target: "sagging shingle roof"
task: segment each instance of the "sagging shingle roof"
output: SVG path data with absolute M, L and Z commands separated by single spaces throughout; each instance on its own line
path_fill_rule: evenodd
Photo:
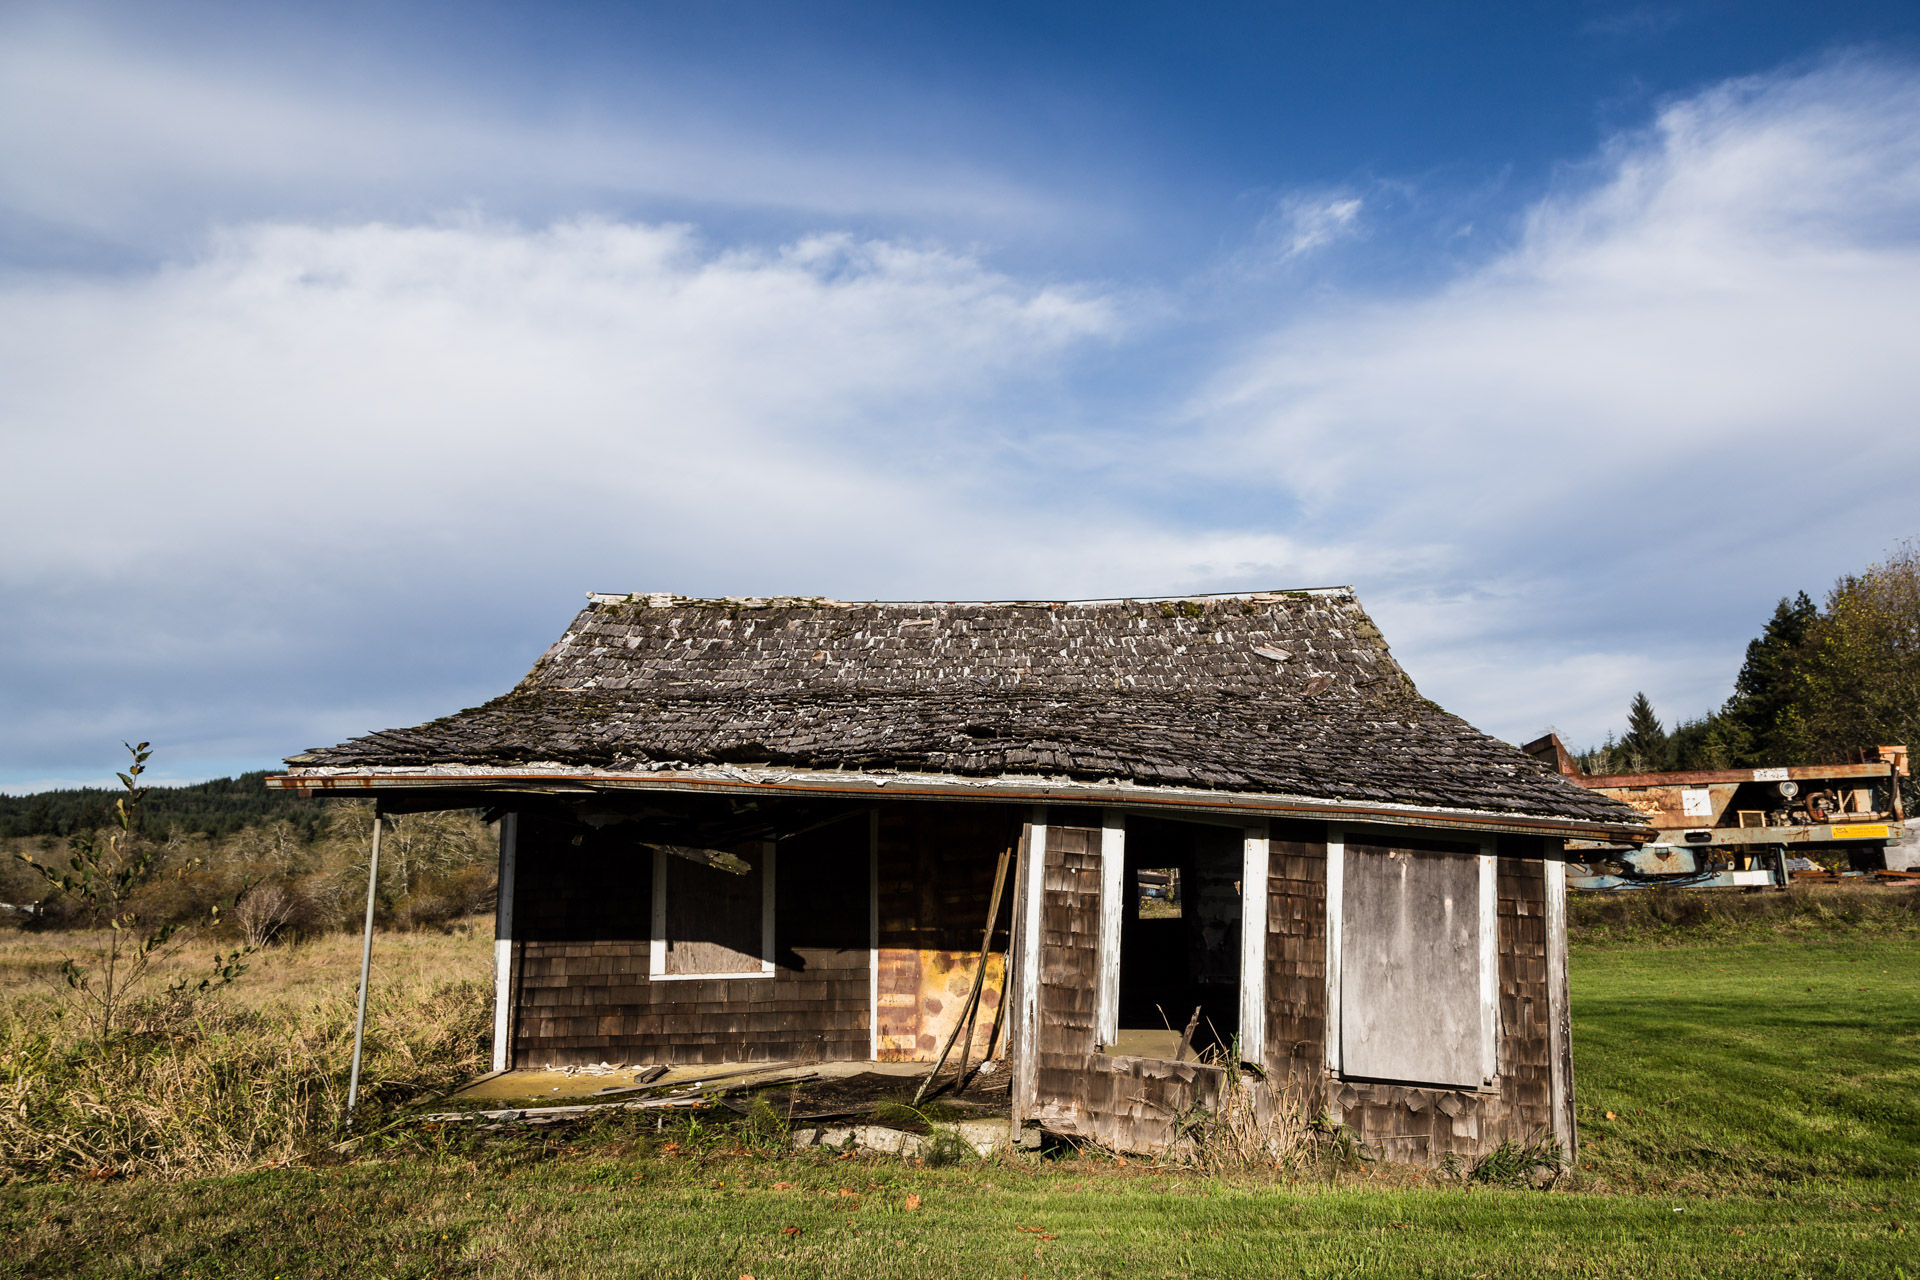
M 411 729 L 380 732 L 288 759 L 295 771 L 551 763 L 627 773 L 728 763 L 990 777 L 1028 775 L 1507 813 L 1595 822 L 1638 823 L 1631 809 L 1577 786 L 1421 697 L 1349 589 L 1190 598 L 1059 603 L 846 603 L 813 599 L 694 600 L 671 596 L 597 596 L 511 693 L 484 705 Z

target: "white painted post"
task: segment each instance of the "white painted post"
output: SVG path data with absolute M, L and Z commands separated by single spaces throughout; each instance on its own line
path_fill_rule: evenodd
M 876 807 L 870 810 L 869 831 L 869 875 L 870 889 L 869 912 L 869 942 L 870 1060 L 878 1062 L 880 1045 L 879 964 L 880 917 L 879 892 L 880 810 Z
M 1101 852 L 1101 894 L 1097 950 L 1098 982 L 1095 1015 L 1096 1042 L 1106 1047 L 1117 1042 L 1122 922 L 1127 896 L 1124 881 L 1125 853 L 1125 819 L 1122 811 L 1109 809 L 1103 813 Z
M 1019 1052 L 1013 1084 L 1013 1114 L 1016 1124 L 1031 1111 L 1036 1100 L 1038 1055 L 1037 1034 L 1037 1007 L 1041 959 L 1043 950 L 1042 929 L 1047 844 L 1046 807 L 1035 804 L 1028 829 L 1026 878 L 1021 890 L 1024 894 L 1020 946 L 1020 986 L 1018 1012 Z
M 516 876 L 518 812 L 510 811 L 502 815 L 499 828 L 500 849 L 494 953 L 495 1001 L 493 1033 L 492 1071 L 499 1072 L 508 1069 L 512 1008 L 512 956 L 514 932 L 514 903 Z
M 1479 909 L 1481 1044 L 1482 1084 L 1491 1086 L 1498 1074 L 1497 1042 L 1499 1009 L 1497 860 L 1494 840 L 1489 837 L 1481 842 L 1482 854 L 1479 860 Z
M 1337 1075 L 1342 1069 L 1341 1039 L 1342 1035 L 1341 1010 L 1342 900 L 1343 891 L 1345 830 L 1337 825 L 1329 824 L 1327 831 L 1325 922 L 1326 1019 L 1324 1036 L 1325 1062 L 1328 1070 Z
M 1239 1041 L 1241 1061 L 1264 1068 L 1267 947 L 1267 908 L 1269 892 L 1269 828 L 1263 823 L 1243 830 L 1243 868 L 1241 902 L 1241 929 Z
M 370 856 L 367 897 L 363 935 L 363 950 L 347 1108 L 346 1125 L 350 1130 L 357 1101 L 358 1083 L 361 1071 L 371 954 L 382 821 L 378 800 L 375 800 Z
M 777 883 L 777 841 L 769 839 L 762 843 L 763 864 L 761 869 L 762 919 L 761 976 L 772 976 L 776 973 L 775 926 Z
M 1565 869 L 1560 841 L 1549 840 L 1543 871 L 1545 875 L 1545 899 L 1544 922 L 1546 937 L 1551 1133 L 1560 1143 L 1563 1161 L 1571 1167 L 1577 1153 L 1577 1129 L 1571 1075 L 1570 1026 Z

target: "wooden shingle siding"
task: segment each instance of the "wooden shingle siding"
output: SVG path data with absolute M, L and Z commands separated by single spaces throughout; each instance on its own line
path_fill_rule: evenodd
M 864 826 L 847 823 L 783 843 L 776 887 L 775 973 L 772 977 L 658 982 L 650 980 L 651 858 L 619 824 L 600 830 L 531 813 L 522 817 L 515 899 L 516 933 L 515 1066 L 611 1061 L 635 1063 L 862 1059 L 869 1055 L 867 853 Z
M 1326 845 L 1320 841 L 1274 841 L 1269 893 L 1269 1073 L 1276 1087 L 1290 1090 L 1310 1116 L 1326 1109 L 1383 1159 L 1420 1164 L 1439 1163 L 1449 1152 L 1470 1160 L 1509 1139 L 1532 1143 L 1546 1134 L 1550 1122 L 1548 1017 L 1544 881 L 1538 841 L 1503 837 L 1498 850 L 1498 1079 L 1493 1090 L 1449 1090 L 1329 1079 L 1326 1070 L 1325 917 Z
M 1198 1107 L 1212 1107 L 1218 1102 L 1224 1070 L 1191 1062 L 1177 1063 L 1154 1059 L 1094 1054 L 1089 1057 L 1082 1085 L 1077 1132 L 1116 1150 L 1132 1153 L 1158 1153 L 1175 1140 L 1179 1121 Z
M 1090 1057 L 1095 1051 L 1094 1008 L 1097 990 L 1101 829 L 1097 826 L 1048 825 L 1044 862 L 1036 1048 L 1038 1115 L 1047 1124 L 1070 1123 L 1080 1105 Z M 1054 823 L 1067 815 L 1056 810 Z
M 1267 1069 L 1272 1080 L 1300 1091 L 1316 1092 L 1323 1087 L 1326 1027 L 1326 838 L 1323 824 L 1274 824 L 1270 846 L 1267 924 Z

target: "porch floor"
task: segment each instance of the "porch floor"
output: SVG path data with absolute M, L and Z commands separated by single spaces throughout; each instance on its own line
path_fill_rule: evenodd
M 930 1064 L 910 1062 L 858 1061 L 795 1063 L 712 1063 L 674 1067 L 647 1085 L 648 1090 L 715 1078 L 715 1089 L 766 1082 L 769 1091 L 760 1095 L 795 1120 L 864 1115 L 892 1104 L 910 1103 Z M 623 1103 L 641 1095 L 626 1093 L 600 1095 L 601 1090 L 629 1088 L 646 1066 L 612 1065 L 564 1068 L 525 1068 L 479 1078 L 447 1099 L 454 1104 L 574 1105 L 601 1100 Z M 963 1094 L 953 1093 L 953 1068 L 945 1069 L 922 1107 L 937 1107 L 955 1119 L 987 1119 L 1009 1115 L 1010 1081 L 1004 1062 L 995 1062 L 991 1071 L 973 1073 Z M 724 1098 L 723 1105 L 744 1110 L 756 1095 L 752 1090 Z M 814 1079 L 782 1087 L 780 1078 L 797 1071 L 813 1072 Z

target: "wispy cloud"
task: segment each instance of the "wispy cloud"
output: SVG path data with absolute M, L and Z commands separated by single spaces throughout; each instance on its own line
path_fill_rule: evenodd
M 593 112 L 500 99 L 477 84 L 419 80 L 367 50 L 333 49 L 328 56 L 239 59 L 212 40 L 199 50 L 146 46 L 103 26 L 41 7 L 0 15 L 0 217 L 37 237 L 78 238 L 135 253 L 177 253 L 213 221 L 297 215 L 335 221 L 429 214 L 473 206 L 542 219 L 557 211 L 656 209 L 769 215 L 816 225 L 884 220 L 957 238 L 1061 227 L 1099 217 L 1096 206 L 1065 199 L 970 158 L 794 137 L 777 115 L 751 125 L 700 108 L 697 93 L 679 94 L 669 104 L 638 90 Z M 671 68 L 635 68 L 637 87 L 662 78 Z
M 1298 258 L 1360 234 L 1363 228 L 1361 221 L 1364 203 L 1358 195 L 1342 194 L 1294 194 L 1280 201 L 1276 209 L 1263 220 L 1256 237 L 1273 244 L 1281 261 Z

